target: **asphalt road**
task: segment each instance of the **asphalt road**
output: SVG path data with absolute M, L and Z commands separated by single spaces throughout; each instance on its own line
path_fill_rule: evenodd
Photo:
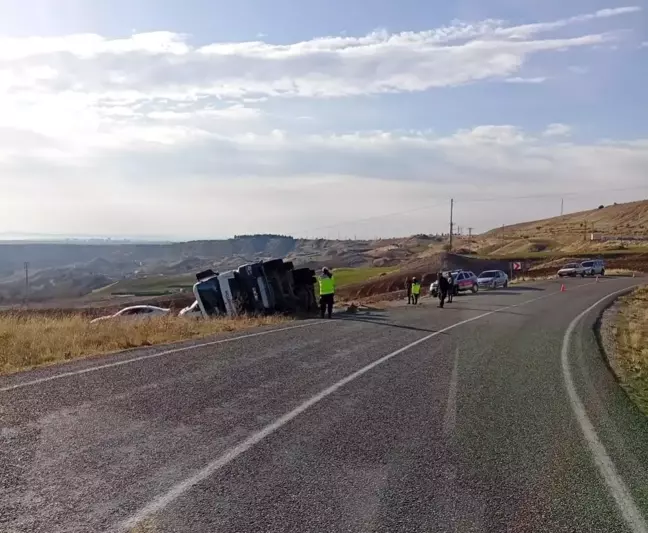
M 142 532 L 298 532 L 645 532 L 648 509 L 648 421 L 627 401 L 603 362 L 592 327 L 606 296 L 642 280 L 608 279 L 601 282 L 566 280 L 567 292 L 558 293 L 559 283 L 549 282 L 460 297 L 441 311 L 425 297 L 422 305 L 300 323 L 300 327 L 211 344 L 186 343 L 177 351 L 151 349 L 45 369 L 0 379 L 0 533 L 137 531 Z

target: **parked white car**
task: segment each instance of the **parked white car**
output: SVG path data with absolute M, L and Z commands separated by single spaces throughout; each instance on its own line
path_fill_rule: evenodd
M 149 305 L 137 305 L 124 308 L 112 315 L 95 318 L 90 322 L 93 323 L 111 319 L 118 319 L 122 318 L 135 319 L 142 319 L 165 315 L 169 313 L 170 309 Z
M 558 270 L 558 276 L 561 277 L 568 276 L 573 277 L 579 275 L 583 276 L 584 271 L 580 263 L 568 263 Z

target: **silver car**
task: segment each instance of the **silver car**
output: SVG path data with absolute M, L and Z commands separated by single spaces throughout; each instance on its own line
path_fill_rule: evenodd
M 599 275 L 603 276 L 605 273 L 605 265 L 603 260 L 599 259 L 593 260 L 588 260 L 581 263 L 582 276 L 588 275 L 590 276 Z
M 558 270 L 558 276 L 561 277 L 567 276 L 572 277 L 579 275 L 584 277 L 584 270 L 579 263 L 569 263 L 564 266 Z
M 507 288 L 509 282 L 508 275 L 504 272 L 500 270 L 489 270 L 481 273 L 477 278 L 477 283 L 480 288 L 490 289 Z

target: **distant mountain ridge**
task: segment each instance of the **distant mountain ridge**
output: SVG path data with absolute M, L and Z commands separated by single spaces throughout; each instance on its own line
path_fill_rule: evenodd
M 174 243 L 151 243 L 83 244 L 62 242 L 38 243 L 20 241 L 0 243 L 0 273 L 22 269 L 24 262 L 29 262 L 32 268 L 40 269 L 61 267 L 75 264 L 86 263 L 99 259 L 110 262 L 180 261 L 192 257 L 220 260 L 230 256 L 263 253 L 280 256 L 286 255 L 295 249 L 297 240 L 292 237 L 273 235 L 252 235 L 223 240 L 209 240 Z

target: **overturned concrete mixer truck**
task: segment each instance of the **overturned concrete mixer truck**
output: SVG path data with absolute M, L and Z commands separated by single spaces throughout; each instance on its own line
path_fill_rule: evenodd
M 217 316 L 237 316 L 243 314 L 261 314 L 284 313 L 289 314 L 310 313 L 317 309 L 314 286 L 316 279 L 314 270 L 307 268 L 295 269 L 293 262 L 276 259 L 243 265 L 235 270 L 218 273 L 210 269 L 196 274 L 197 281 L 192 288 L 196 302 L 183 313 L 191 309 L 193 315 L 206 317 Z

